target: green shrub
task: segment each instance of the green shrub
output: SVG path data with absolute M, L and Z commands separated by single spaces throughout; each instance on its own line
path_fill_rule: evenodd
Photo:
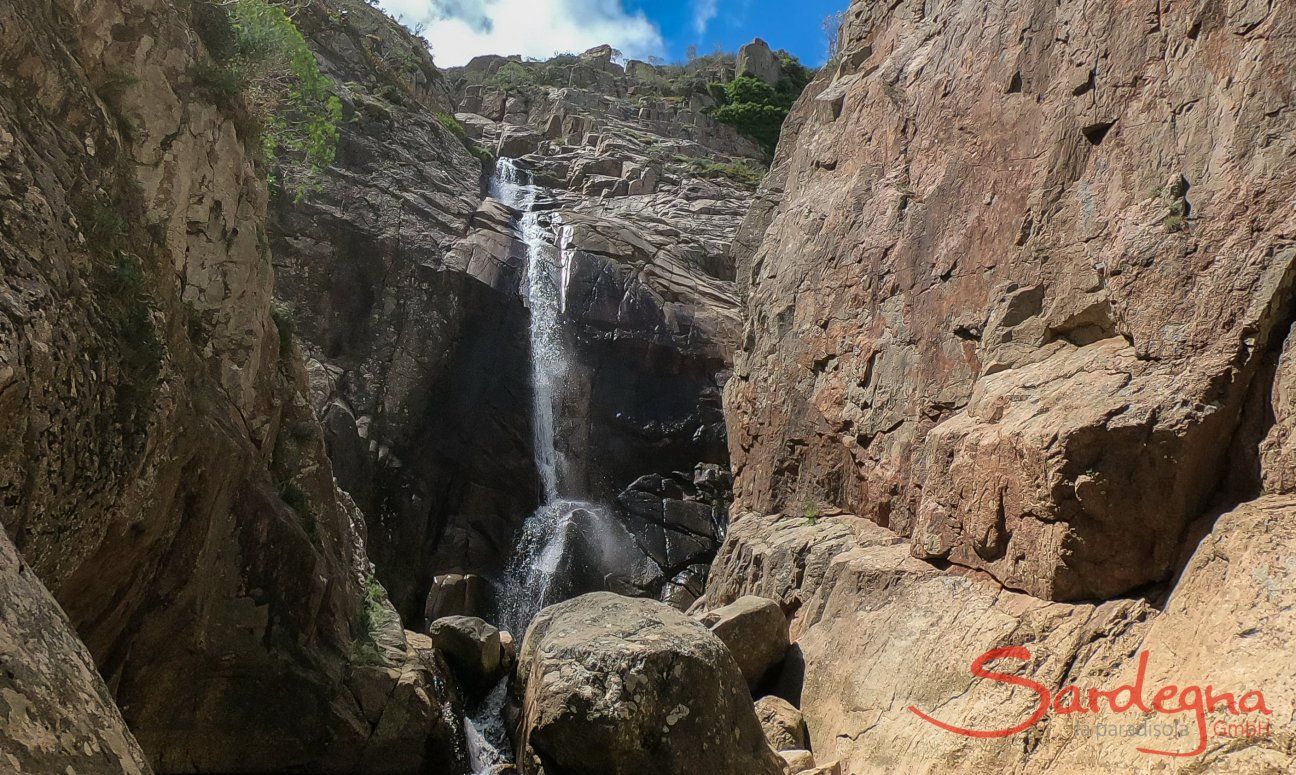
M 308 495 L 294 482 L 289 480 L 280 483 L 278 487 L 278 493 L 281 500 L 300 515 L 308 515 L 310 510 Z
M 721 104 L 711 113 L 717 121 L 732 125 L 742 134 L 754 140 L 772 156 L 775 149 L 782 124 L 792 105 L 813 77 L 813 71 L 805 67 L 792 55 L 780 49 L 776 54 L 781 61 L 783 73 L 777 86 L 772 86 L 752 76 L 744 75 L 737 77 L 721 88 L 716 83 L 708 87 L 710 94 Z
M 210 327 L 202 314 L 192 300 L 185 300 L 184 305 L 186 329 L 187 336 L 195 348 L 201 349 L 210 341 Z
M 468 148 L 482 163 L 488 167 L 493 167 L 496 161 L 494 153 L 488 149 L 477 145 L 474 143 L 469 143 Z
M 116 343 L 121 360 L 123 378 L 117 388 L 119 422 L 139 424 L 152 409 L 165 350 L 155 328 L 152 316 L 154 303 L 150 287 L 138 257 L 124 250 L 115 249 L 97 260 L 94 281 L 95 291 L 109 331 Z
M 818 503 L 811 499 L 806 499 L 803 509 L 803 512 L 808 524 L 812 526 L 816 524 L 822 512 Z
M 371 577 L 366 580 L 361 608 L 352 626 L 351 658 L 354 663 L 365 665 L 380 664 L 383 660 L 377 645 L 377 635 L 386 618 L 386 609 L 383 603 L 386 598 L 386 592 L 378 581 Z
M 458 121 L 451 113 L 440 111 L 435 114 L 436 120 L 440 125 L 454 134 L 461 139 L 465 139 L 467 136 L 466 130 L 461 122 Z
M 291 305 L 275 302 L 271 308 L 271 316 L 277 330 L 280 347 L 280 358 L 287 358 L 292 351 L 295 328 L 295 320 L 294 311 Z
M 763 171 L 752 166 L 743 161 L 725 162 L 715 162 L 707 159 L 692 157 L 679 157 L 679 161 L 687 166 L 690 173 L 705 179 L 711 179 L 724 178 L 745 186 L 753 188 L 759 184 L 764 175 Z
M 194 25 L 212 60 L 194 68 L 194 85 L 210 93 L 218 105 L 229 110 L 240 96 L 259 137 L 259 149 L 268 167 L 281 166 L 284 181 L 271 177 L 272 185 L 286 187 L 299 200 L 318 187 L 317 176 L 334 160 L 342 108 L 330 81 L 321 74 L 314 55 L 284 8 L 268 0 L 203 0 L 193 8 Z
M 535 83 L 535 78 L 529 70 L 517 62 L 510 61 L 501 66 L 486 82 L 489 85 L 505 90 L 515 90 Z

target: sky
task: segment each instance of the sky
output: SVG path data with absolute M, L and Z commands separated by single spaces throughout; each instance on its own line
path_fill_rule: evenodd
M 785 48 L 810 66 L 820 66 L 826 58 L 827 36 L 823 29 L 824 17 L 844 9 L 850 0 L 379 0 L 379 5 L 410 27 L 420 29 L 430 44 L 435 62 L 441 66 L 462 65 L 478 54 L 521 54 L 526 57 L 545 58 L 564 52 L 577 53 L 607 42 L 631 58 L 658 57 L 669 62 L 682 61 L 692 45 L 703 55 L 720 47 L 729 52 L 759 36 L 776 49 Z

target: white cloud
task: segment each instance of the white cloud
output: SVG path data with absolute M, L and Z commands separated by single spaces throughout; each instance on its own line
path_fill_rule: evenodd
M 430 42 L 434 60 L 441 66 L 461 65 L 479 54 L 520 54 L 526 57 L 546 58 L 561 52 L 579 52 L 606 43 L 622 51 L 627 57 L 642 58 L 661 53 L 664 47 L 660 31 L 642 12 L 629 14 L 619 0 L 380 0 L 381 6 L 411 27 L 422 24 L 424 37 Z
M 705 34 L 709 24 L 718 14 L 718 0 L 693 0 L 693 24 L 696 35 L 701 36 Z

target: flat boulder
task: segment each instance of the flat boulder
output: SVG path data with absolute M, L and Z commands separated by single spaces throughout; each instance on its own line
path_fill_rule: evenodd
M 523 641 L 517 674 L 522 696 L 518 764 L 524 775 L 585 775 L 596 772 L 623 775 L 665 775 L 704 772 L 710 775 L 780 775 L 784 764 L 767 745 L 740 670 L 721 641 L 698 622 L 661 603 L 597 591 L 544 609 L 532 623 Z
M 508 126 L 502 132 L 497 146 L 496 155 L 503 158 L 517 158 L 537 151 L 543 138 L 538 132 L 520 126 Z
M 771 599 L 746 595 L 727 605 L 701 614 L 699 620 L 706 626 L 728 647 L 749 686 L 754 688 L 770 669 L 782 661 L 790 644 L 788 621 L 779 604 Z

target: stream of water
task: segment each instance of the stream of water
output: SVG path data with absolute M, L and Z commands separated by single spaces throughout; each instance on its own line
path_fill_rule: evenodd
M 528 624 L 542 608 L 572 595 L 572 552 L 574 541 L 596 539 L 592 545 L 598 553 L 611 524 L 617 523 L 602 506 L 580 500 L 574 491 L 580 476 L 578 456 L 566 454 L 559 428 L 581 426 L 581 418 L 571 416 L 580 409 L 569 394 L 573 361 L 562 319 L 568 274 L 567 257 L 546 239 L 546 229 L 535 206 L 538 192 L 530 173 L 511 159 L 500 158 L 491 185 L 491 196 L 519 212 L 517 230 L 525 246 L 526 279 L 522 291 L 529 314 L 528 336 L 530 359 L 532 437 L 534 459 L 542 491 L 542 502 L 525 521 L 498 590 L 499 625 L 521 641 Z M 501 752 L 507 749 L 499 718 L 506 693 L 503 681 L 465 724 L 474 773 L 487 773 L 506 758 Z

